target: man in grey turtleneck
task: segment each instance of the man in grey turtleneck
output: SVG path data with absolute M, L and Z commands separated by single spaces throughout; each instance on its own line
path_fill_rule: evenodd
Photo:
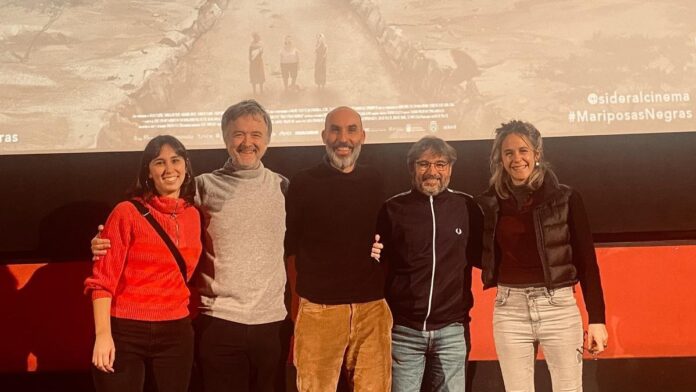
M 285 340 L 283 327 L 287 314 L 284 301 L 286 279 L 283 242 L 285 231 L 285 192 L 289 183 L 286 178 L 265 168 L 261 161 L 270 140 L 272 125 L 269 115 L 256 101 L 248 100 L 230 106 L 223 115 L 221 125 L 223 138 L 230 157 L 223 168 L 196 177 L 197 192 L 196 200 L 205 218 L 204 256 L 201 261 L 195 283 L 201 298 L 201 314 L 194 322 L 197 341 L 197 358 L 205 391 L 272 391 L 275 377 L 282 367 L 281 348 Z
M 270 140 L 272 125 L 268 113 L 255 100 L 246 100 L 230 106 L 223 115 L 221 125 L 223 138 L 230 157 L 223 168 L 196 177 L 197 191 L 195 201 L 204 217 L 204 253 L 193 280 L 200 297 L 200 314 L 194 321 L 196 340 L 196 356 L 203 388 L 206 392 L 221 391 L 273 391 L 276 378 L 284 369 L 283 348 L 289 348 L 290 326 L 285 323 L 287 313 L 284 302 L 286 278 L 284 259 L 285 211 L 285 194 L 289 184 L 286 178 L 265 168 L 261 161 Z M 109 244 L 108 239 L 101 239 L 97 236 L 92 241 L 92 251 L 95 257 L 106 254 Z

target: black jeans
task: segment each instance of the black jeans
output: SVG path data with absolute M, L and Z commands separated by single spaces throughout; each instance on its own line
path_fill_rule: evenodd
M 245 392 L 249 391 L 260 392 L 271 392 L 280 389 L 274 385 L 284 383 L 284 372 L 292 327 L 290 322 L 285 320 L 265 324 L 253 325 L 242 324 L 200 314 L 194 321 L 196 340 L 196 360 L 204 392 Z
M 188 390 L 193 358 L 194 336 L 190 319 L 186 318 L 172 321 L 142 321 L 117 318 L 111 317 L 112 334 L 116 350 L 115 354 L 114 373 L 105 373 L 93 367 L 92 371 L 96 392 L 118 392 L 143 391 L 146 375 L 148 375 L 148 385 L 158 392 L 184 392 Z

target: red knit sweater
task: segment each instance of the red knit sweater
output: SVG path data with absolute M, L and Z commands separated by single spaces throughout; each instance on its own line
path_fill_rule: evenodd
M 184 281 L 175 259 L 168 247 L 150 224 L 130 202 L 121 202 L 114 209 L 108 218 L 101 236 L 110 240 L 111 246 L 106 255 L 94 262 L 92 276 L 85 281 L 85 293 L 91 292 L 92 299 L 112 297 L 111 315 L 120 318 L 148 321 L 159 321 L 180 319 L 188 315 L 188 305 L 190 293 Z M 200 238 L 200 220 L 198 211 L 193 206 L 186 206 L 184 200 L 161 197 L 154 197 L 145 204 L 179 249 L 186 263 L 188 278 L 193 273 L 202 249 Z

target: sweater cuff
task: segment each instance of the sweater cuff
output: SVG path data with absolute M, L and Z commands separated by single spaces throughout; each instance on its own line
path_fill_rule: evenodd
M 112 294 L 108 291 L 101 289 L 94 289 L 93 291 L 92 289 L 91 297 L 93 301 L 100 298 L 112 298 Z
M 588 324 L 606 324 L 605 320 L 605 316 L 602 312 L 602 314 L 594 315 L 589 315 L 588 318 Z

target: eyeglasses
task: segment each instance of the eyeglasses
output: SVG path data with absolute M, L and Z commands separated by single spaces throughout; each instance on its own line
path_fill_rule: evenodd
M 423 160 L 415 162 L 416 166 L 419 170 L 423 171 L 427 171 L 431 166 L 434 166 L 437 171 L 442 171 L 446 170 L 449 166 L 451 162 L 441 161 L 431 162 L 424 160 Z
M 584 344 L 579 347 L 575 350 L 581 355 L 579 356 L 582 356 L 584 351 L 586 351 L 590 354 L 591 354 L 593 360 L 597 360 L 597 355 L 599 354 L 595 348 L 593 347 L 588 348 Z M 583 336 L 583 342 L 587 341 L 587 331 L 584 331 Z
M 579 347 L 575 350 L 581 355 L 579 356 L 583 356 L 583 352 L 586 351 L 590 354 L 591 354 L 593 360 L 597 360 L 597 357 L 598 353 L 593 349 L 588 348 L 583 345 Z

